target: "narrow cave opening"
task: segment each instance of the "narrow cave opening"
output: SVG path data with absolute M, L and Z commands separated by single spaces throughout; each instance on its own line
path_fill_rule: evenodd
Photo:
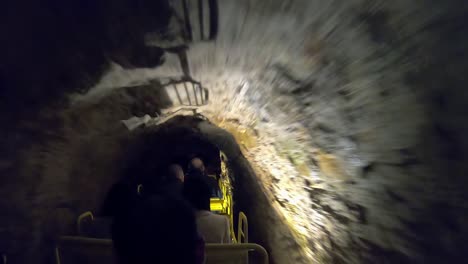
M 127 163 L 109 186 L 103 200 L 94 208 L 88 208 L 92 213 L 94 217 L 92 224 L 85 222 L 77 228 L 88 237 L 109 238 L 111 234 L 112 217 L 126 208 L 126 205 L 147 191 L 152 193 L 154 187 L 165 188 L 163 177 L 168 167 L 172 164 L 179 164 L 185 169 L 192 158 L 197 157 L 204 161 L 207 173 L 217 175 L 221 174 L 221 163 L 225 164 L 231 181 L 233 204 L 233 232 L 237 234 L 239 212 L 244 212 L 248 216 L 249 230 L 249 242 L 258 243 L 268 249 L 276 246 L 275 241 L 285 238 L 291 238 L 291 234 L 287 234 L 287 228 L 276 213 L 261 187 L 257 177 L 248 160 L 243 156 L 239 145 L 231 133 L 217 126 L 201 116 L 188 116 L 178 115 L 157 126 L 143 127 L 131 131 L 133 139 L 130 147 L 124 150 L 123 156 Z M 271 238 L 271 229 L 274 225 L 279 231 L 283 225 L 283 234 L 275 240 Z
M 185 174 L 187 174 L 189 161 L 195 158 L 199 158 L 203 161 L 207 174 L 212 175 L 218 175 L 221 173 L 220 166 L 220 150 L 213 144 L 199 135 L 197 132 L 184 124 L 184 121 L 177 117 L 165 123 L 160 125 L 151 131 L 140 135 L 143 137 L 138 144 L 136 152 L 129 162 L 118 181 L 110 189 L 102 206 L 101 213 L 104 216 L 113 216 L 123 202 L 130 196 L 138 191 L 142 193 L 152 192 L 165 187 L 164 182 L 168 169 L 172 164 L 176 164 L 182 167 Z

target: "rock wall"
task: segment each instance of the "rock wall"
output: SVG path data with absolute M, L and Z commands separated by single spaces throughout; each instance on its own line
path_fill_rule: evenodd
M 230 131 L 240 144 L 275 211 L 286 224 L 298 247 L 296 263 L 354 263 L 457 262 L 468 245 L 465 224 L 468 213 L 464 188 L 467 184 L 465 159 L 468 141 L 463 137 L 467 130 L 465 85 L 467 10 L 464 1 L 453 0 L 441 2 L 417 1 L 319 1 L 303 0 L 287 1 L 219 0 L 220 33 L 215 42 L 193 44 L 188 55 L 194 79 L 200 80 L 211 91 L 210 104 L 200 110 L 217 125 Z M 115 175 L 119 169 L 115 165 L 126 136 L 117 120 L 131 116 L 128 103 L 118 96 L 123 89 L 115 89 L 159 77 L 178 76 L 182 73 L 176 57 L 167 54 L 165 65 L 157 68 L 140 68 L 159 64 L 158 48 L 151 52 L 157 58 L 148 63 L 139 63 L 141 42 L 129 44 L 130 48 L 116 51 L 109 40 L 117 39 L 123 43 L 138 39 L 133 37 L 110 38 L 106 22 L 101 30 L 92 30 L 75 21 L 67 34 L 54 27 L 50 21 L 31 25 L 48 14 L 42 5 L 31 4 L 35 20 L 22 23 L 1 50 L 7 58 L 0 69 L 2 81 L 2 124 L 14 124 L 11 129 L 3 129 L 0 195 L 4 198 L 0 207 L 9 216 L 0 220 L 0 247 L 20 258 L 24 249 L 32 257 L 43 236 L 49 210 L 65 207 L 57 215 L 74 215 L 74 208 L 101 198 L 78 194 L 76 186 L 86 186 L 80 179 L 108 182 L 102 175 Z M 135 13 L 123 11 L 126 1 L 109 8 L 103 1 L 93 17 L 111 21 L 121 12 L 132 18 Z M 69 91 L 80 88 L 91 92 L 72 96 L 74 104 L 58 103 L 63 90 Z M 269 250 L 279 263 L 288 263 L 281 256 L 290 241 Z M 60 31 L 66 36 L 77 31 L 76 39 L 51 46 Z M 143 19 L 123 25 L 127 32 L 147 25 Z M 37 46 L 31 46 L 32 31 L 46 32 Z M 94 161 L 89 170 L 81 165 L 83 157 Z M 7 12 L 6 21 L 17 23 L 19 19 Z M 80 67 L 67 67 L 78 58 L 83 58 Z M 108 60 L 136 69 L 128 70 L 114 63 L 109 67 Z M 89 30 L 98 41 L 84 37 Z M 147 99 L 134 97 L 135 106 Z M 89 188 L 85 193 L 99 193 L 100 189 Z M 71 205 L 63 204 L 63 197 L 76 197 L 68 200 Z M 18 109 L 18 113 L 5 114 L 6 110 Z M 155 109 L 139 109 L 141 114 Z M 32 263 L 31 258 L 17 263 Z
M 254 135 L 245 152 L 269 194 L 277 201 L 277 210 L 286 218 L 303 249 L 303 261 L 334 262 L 438 262 L 444 259 L 456 260 L 465 244 L 463 222 L 467 212 L 460 204 L 466 197 L 458 186 L 464 186 L 464 144 L 462 121 L 466 115 L 461 107 L 464 96 L 459 96 L 464 81 L 459 69 L 464 69 L 466 57 L 462 47 L 466 40 L 459 35 L 467 26 L 462 16 L 467 12 L 457 1 L 438 3 L 394 1 L 330 1 L 325 4 L 318 1 L 269 2 L 253 1 L 220 1 L 220 34 L 214 43 L 201 43 L 191 47 L 189 55 L 192 72 L 211 92 L 211 104 L 203 109 L 203 113 L 236 135 L 241 130 Z M 158 69 L 129 72 L 118 69 L 110 72 L 94 91 L 126 84 L 128 82 L 117 77 L 125 72 L 132 76 L 131 80 L 180 75 L 181 70 L 175 57 L 168 56 L 166 64 Z
M 78 215 L 89 210 L 99 210 L 111 186 L 124 176 L 126 170 L 136 151 L 132 151 L 136 146 L 135 139 L 120 121 L 142 113 L 154 113 L 167 103 L 160 99 L 165 97 L 153 87 L 143 86 L 130 89 L 122 89 L 100 100 L 90 103 L 77 105 L 59 112 L 49 112 L 50 122 L 37 123 L 30 121 L 32 134 L 37 133 L 35 129 L 42 129 L 45 135 L 36 135 L 36 138 L 29 138 L 27 134 L 17 134 L 18 140 L 31 140 L 23 145 L 17 146 L 13 155 L 1 157 L 3 166 L 1 196 L 6 198 L 0 202 L 0 207 L 4 215 L 0 221 L 0 239 L 2 251 L 8 255 L 9 263 L 37 263 L 38 257 L 53 257 L 53 241 L 58 234 L 74 234 L 76 230 L 75 222 Z M 44 259 L 44 263 L 51 263 L 53 259 Z

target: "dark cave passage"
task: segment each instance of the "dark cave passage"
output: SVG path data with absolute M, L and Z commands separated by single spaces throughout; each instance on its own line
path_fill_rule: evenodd
M 91 224 L 81 226 L 80 231 L 90 237 L 110 238 L 110 225 L 114 216 L 124 211 L 138 199 L 136 190 L 141 184 L 143 192 L 139 194 L 144 196 L 146 192 L 150 193 L 155 190 L 146 190 L 147 186 L 157 186 L 164 189 L 164 174 L 170 164 L 188 164 L 192 158 L 199 157 L 205 162 L 207 173 L 219 174 L 221 169 L 220 164 L 220 151 L 226 154 L 225 160 L 232 182 L 234 203 L 233 208 L 234 231 L 237 235 L 238 212 L 244 212 L 249 220 L 249 242 L 262 244 L 267 249 L 283 247 L 288 247 L 290 253 L 299 250 L 299 246 L 295 245 L 296 249 L 292 248 L 290 244 L 293 237 L 284 221 L 268 203 L 268 199 L 264 194 L 251 166 L 245 157 L 241 154 L 239 145 L 230 133 L 199 117 L 185 116 L 176 116 L 162 124 L 152 127 L 142 128 L 129 132 L 134 134 L 135 139 L 123 154 L 127 163 L 119 174 L 117 182 L 106 183 L 110 188 L 102 201 L 96 203 L 96 207 L 82 208 L 82 212 L 90 211 L 95 217 Z M 270 226 L 274 226 L 282 232 L 280 237 L 273 236 Z M 72 236 L 74 231 L 67 234 Z

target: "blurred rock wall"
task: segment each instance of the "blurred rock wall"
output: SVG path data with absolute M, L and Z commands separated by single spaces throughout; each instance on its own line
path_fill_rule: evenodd
M 191 45 L 189 60 L 194 78 L 201 81 L 211 92 L 211 104 L 200 110 L 218 125 L 232 131 L 238 141 L 244 140 L 243 152 L 250 162 L 273 206 L 282 217 L 300 246 L 296 262 L 353 263 L 457 262 L 468 245 L 465 223 L 467 219 L 465 163 L 467 141 L 464 137 L 466 130 L 466 54 L 467 8 L 463 1 L 312 1 L 308 0 L 284 1 L 219 0 L 220 30 L 216 42 Z M 57 215 L 73 215 L 81 205 L 98 202 L 101 182 L 118 170 L 117 161 L 123 147 L 118 143 L 126 137 L 118 121 L 132 115 L 129 105 L 116 95 L 125 91 L 114 89 L 158 77 L 179 76 L 181 72 L 177 59 L 167 54 L 165 64 L 158 68 L 140 68 L 147 63 L 130 63 L 125 58 L 138 57 L 129 50 L 112 53 L 112 44 L 95 51 L 94 40 L 86 36 L 87 30 L 69 43 L 50 45 L 58 34 L 51 23 L 31 30 L 31 24 L 23 23 L 21 27 L 11 27 L 10 45 L 2 49 L 7 59 L 0 69 L 3 87 L 7 87 L 4 98 L 1 172 L 1 210 L 8 212 L 0 221 L 0 247 L 19 256 L 23 250 L 35 251 L 43 236 L 50 209 L 62 208 Z M 73 85 L 62 84 L 58 71 L 67 60 L 75 62 L 82 57 L 82 67 L 62 68 L 65 73 L 91 73 L 89 81 L 82 75 L 75 75 L 69 81 L 87 93 L 72 96 L 72 105 L 53 99 Z M 279 245 L 270 252 L 278 263 L 289 263 L 284 253 L 292 249 Z M 43 45 L 32 46 L 32 38 L 51 40 Z M 135 68 L 130 70 L 114 64 L 109 68 L 108 60 Z M 72 57 L 73 51 L 86 50 L 86 46 L 94 52 L 77 52 L 84 56 Z M 93 59 L 106 53 L 118 54 L 105 57 L 98 63 Z M 80 22 L 66 33 L 81 32 Z M 113 9 L 100 7 L 99 12 L 111 14 Z M 93 34 L 98 41 L 107 28 Z M 43 10 L 45 5 L 34 5 L 30 10 Z M 120 41 L 137 39 L 123 35 Z M 40 53 L 42 59 L 29 60 Z M 11 73 L 18 74 L 16 78 L 7 78 Z M 86 157 L 87 166 L 83 166 L 82 157 Z M 23 21 L 17 17 L 6 21 Z M 29 101 L 20 101 L 23 94 Z M 23 121 L 16 124 L 16 115 Z

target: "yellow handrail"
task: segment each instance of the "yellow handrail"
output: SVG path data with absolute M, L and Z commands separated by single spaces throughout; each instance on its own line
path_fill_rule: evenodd
M 90 220 L 94 220 L 94 216 L 91 211 L 86 211 L 88 212 L 83 213 L 78 217 L 77 222 L 77 231 L 79 235 L 82 235 L 82 225 L 81 223 L 84 218 L 89 217 L 92 219 Z
M 237 242 L 240 243 L 248 243 L 248 222 L 247 217 L 243 212 L 239 212 L 238 227 L 238 233 Z

